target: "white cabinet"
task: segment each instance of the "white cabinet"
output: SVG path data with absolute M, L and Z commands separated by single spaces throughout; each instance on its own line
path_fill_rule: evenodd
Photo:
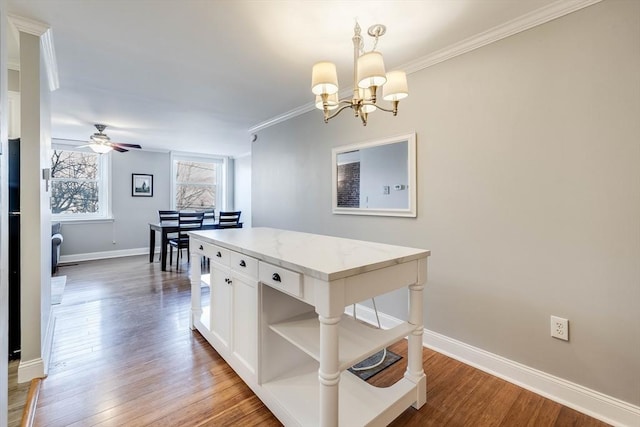
M 251 380 L 256 375 L 257 353 L 258 344 L 257 337 L 258 318 L 257 299 L 257 260 L 205 242 L 192 241 L 192 274 L 200 276 L 200 280 L 210 287 L 209 303 L 204 315 L 199 315 L 199 321 L 193 320 L 194 325 L 216 349 L 219 353 L 236 371 L 241 371 L 244 381 Z M 194 267 L 194 263 L 199 264 L 202 255 L 208 258 L 211 272 L 207 275 L 200 275 L 199 266 Z M 199 280 L 192 276 L 192 293 L 196 289 L 200 290 L 201 283 L 196 287 L 193 283 Z
M 234 356 L 252 372 L 255 373 L 257 357 L 257 348 L 258 344 L 257 337 L 257 282 L 243 277 L 238 274 L 232 274 L 231 278 L 232 296 L 232 311 L 231 315 L 232 319 L 232 351 Z

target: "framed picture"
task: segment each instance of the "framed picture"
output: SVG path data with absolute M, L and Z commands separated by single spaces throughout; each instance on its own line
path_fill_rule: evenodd
M 153 197 L 153 175 L 149 174 L 132 174 L 132 197 Z

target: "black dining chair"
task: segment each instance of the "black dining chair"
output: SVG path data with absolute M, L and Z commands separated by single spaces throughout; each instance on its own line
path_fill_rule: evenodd
M 170 259 L 169 263 L 172 264 L 173 248 L 177 248 L 177 258 L 176 267 L 179 267 L 179 262 L 181 250 L 185 248 L 187 249 L 188 260 L 190 256 L 189 247 L 189 240 L 188 231 L 194 231 L 202 228 L 204 216 L 204 212 L 179 212 L 178 221 L 178 234 L 176 238 L 169 239 Z
M 196 212 L 201 212 L 204 214 L 204 218 L 203 223 L 206 224 L 213 224 L 215 221 L 215 209 L 213 208 L 208 208 L 204 209 L 201 209 Z
M 240 222 L 241 211 L 222 212 L 222 210 L 219 214 L 218 227 L 221 228 L 237 228 L 241 227 Z
M 158 210 L 158 214 L 160 225 L 173 224 L 173 223 L 177 224 L 179 219 L 179 210 Z M 175 238 L 179 237 L 177 233 L 172 233 L 167 235 L 167 245 L 168 243 L 168 239 Z M 167 248 L 164 248 L 165 252 Z M 161 254 L 159 256 L 161 259 Z M 162 249 L 161 252 L 162 254 Z

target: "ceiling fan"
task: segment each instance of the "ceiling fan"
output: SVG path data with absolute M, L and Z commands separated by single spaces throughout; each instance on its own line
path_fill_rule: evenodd
M 90 136 L 89 140 L 89 144 L 80 147 L 88 147 L 97 153 L 103 154 L 113 150 L 120 152 L 125 152 L 130 151 L 126 148 L 132 148 L 141 149 L 142 147 L 137 144 L 130 144 L 114 142 L 111 141 L 108 135 L 103 132 L 107 126 L 103 124 L 95 124 L 95 128 L 99 131 Z

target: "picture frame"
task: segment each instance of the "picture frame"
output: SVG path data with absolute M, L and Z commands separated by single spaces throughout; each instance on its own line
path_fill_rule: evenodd
M 132 176 L 132 197 L 153 197 L 153 174 L 138 174 L 134 173 Z

